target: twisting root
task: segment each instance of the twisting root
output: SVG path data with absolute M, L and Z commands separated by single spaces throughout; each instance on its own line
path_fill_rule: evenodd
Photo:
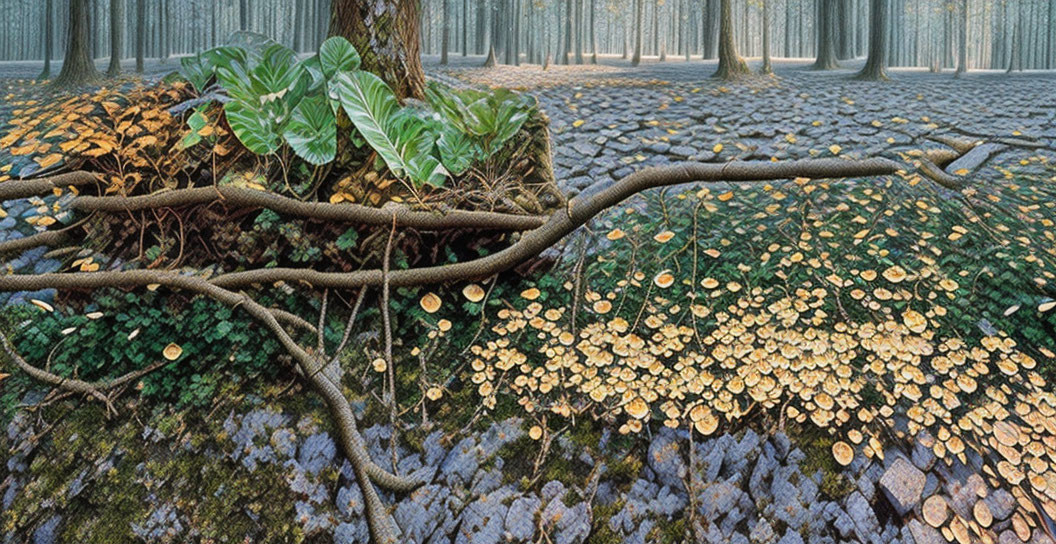
M 266 269 L 226 274 L 208 279 L 169 271 L 141 270 L 29 275 L 0 275 L 0 291 L 33 291 L 47 288 L 64 289 L 132 288 L 157 284 L 208 296 L 228 306 L 242 308 L 265 327 L 280 341 L 311 385 L 323 396 L 338 428 L 341 447 L 354 470 L 364 496 L 365 510 L 374 543 L 396 544 L 398 531 L 373 485 L 399 492 L 409 492 L 423 483 L 385 471 L 371 460 L 350 405 L 340 386 L 321 370 L 329 363 L 322 353 L 315 357 L 296 343 L 280 321 L 317 333 L 319 328 L 290 313 L 266 308 L 247 295 L 230 290 L 246 286 L 284 281 L 290 284 L 306 283 L 317 288 L 362 288 L 341 343 L 345 343 L 367 286 L 382 286 L 384 296 L 392 286 L 415 286 L 488 277 L 510 269 L 547 249 L 598 214 L 637 193 L 651 188 L 696 182 L 762 181 L 797 177 L 834 178 L 892 174 L 901 169 L 900 164 L 882 158 L 859 161 L 824 159 L 780 163 L 760 162 L 733 162 L 722 164 L 689 163 L 643 170 L 620 180 L 596 184 L 569 202 L 566 210 L 559 211 L 543 222 L 540 218 L 471 212 L 453 212 L 437 215 L 397 208 L 369 211 L 316 204 L 304 209 L 274 195 L 237 193 L 221 187 L 219 197 L 251 206 L 286 209 L 288 213 L 339 221 L 355 221 L 377 225 L 389 223 L 418 228 L 490 228 L 500 230 L 530 230 L 509 248 L 473 261 L 415 269 L 390 271 L 386 269 L 329 274 L 311 269 Z M 198 192 L 173 192 L 112 201 L 113 196 L 79 200 L 81 209 L 108 210 L 115 205 L 119 211 L 138 205 L 141 210 L 161 204 L 177 205 L 189 198 L 203 198 Z M 64 185 L 88 184 L 96 177 L 83 172 L 39 180 L 0 183 L 0 200 L 28 196 Z M 43 381 L 95 395 L 93 384 L 68 380 L 20 363 L 24 371 Z M 4 347 L 17 362 L 22 361 L 4 339 Z M 218 200 L 216 188 L 207 188 L 209 201 Z M 392 369 L 391 355 L 386 349 L 387 362 Z
M 359 432 L 353 411 L 340 387 L 331 381 L 321 370 L 324 363 L 311 355 L 295 342 L 278 321 L 273 311 L 261 305 L 247 295 L 233 292 L 216 286 L 202 278 L 163 271 L 134 270 L 121 272 L 72 273 L 0 276 L 0 290 L 9 291 L 34 290 L 47 288 L 66 289 L 94 289 L 110 287 L 142 287 L 155 284 L 193 292 L 210 297 L 228 306 L 241 308 L 265 326 L 279 341 L 296 362 L 304 375 L 325 400 L 338 428 L 341 446 L 355 473 L 364 497 L 365 509 L 373 540 L 377 543 L 393 544 L 397 542 L 395 525 L 378 495 L 374 484 L 399 492 L 411 491 L 423 483 L 387 473 L 371 461 L 364 441 Z M 48 381 L 48 377 L 27 364 L 25 371 L 35 378 Z M 67 388 L 76 387 L 90 395 L 92 389 L 83 387 L 83 383 L 72 384 L 66 379 Z M 5 342 L 5 350 L 11 347 Z
M 115 379 L 92 382 L 63 377 L 33 366 L 26 362 L 14 348 L 5 334 L 0 331 L 0 344 L 14 364 L 31 377 L 41 382 L 49 384 L 66 391 L 83 394 L 94 398 L 100 401 L 106 406 L 108 418 L 119 414 L 113 405 L 114 395 L 110 392 L 125 384 L 139 379 L 166 365 L 168 361 L 158 361 L 142 369 L 131 372 Z

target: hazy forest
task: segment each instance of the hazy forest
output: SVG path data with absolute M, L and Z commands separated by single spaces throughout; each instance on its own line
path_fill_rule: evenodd
M 0 0 L 0 543 L 415 543 L 1056 544 L 1056 64 L 1056 0 Z

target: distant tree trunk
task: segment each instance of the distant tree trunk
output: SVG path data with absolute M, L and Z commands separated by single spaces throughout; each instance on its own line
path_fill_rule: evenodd
M 239 31 L 245 31 L 249 30 L 249 13 L 248 0 L 239 0 Z
M 566 0 L 565 27 L 565 45 L 562 57 L 558 63 L 567 65 L 571 63 L 571 56 L 574 38 L 573 13 L 573 0 Z
M 590 20 L 589 35 L 591 51 L 591 64 L 597 64 L 598 60 L 598 46 L 596 34 L 596 0 L 590 0 Z
M 417 0 L 332 0 L 331 5 L 329 35 L 347 38 L 360 53 L 362 68 L 379 76 L 393 89 L 400 100 L 408 98 L 420 99 L 424 97 L 425 80 L 420 57 L 420 31 Z
M 494 67 L 498 65 L 496 49 L 496 42 L 498 41 L 500 29 L 499 20 L 499 11 L 497 7 L 493 5 L 491 8 L 491 29 L 489 43 L 489 52 L 484 65 L 486 67 Z
M 820 0 L 820 6 L 817 19 L 817 59 L 812 68 L 819 70 L 829 70 L 839 68 L 835 53 L 834 35 L 835 20 L 835 0 Z
M 762 65 L 760 69 L 760 74 L 768 75 L 773 73 L 771 60 L 770 41 L 771 30 L 770 13 L 769 8 L 770 0 L 761 0 L 762 4 L 762 42 L 763 54 Z
M 718 47 L 719 64 L 715 76 L 722 79 L 732 79 L 749 73 L 747 65 L 743 59 L 738 55 L 733 31 L 733 22 L 731 0 L 720 0 L 720 33 Z
M 644 15 L 644 9 L 643 0 L 635 0 L 635 46 L 631 64 L 636 67 L 640 64 L 642 55 L 642 30 Z
M 144 61 L 146 45 L 146 9 L 145 0 L 137 0 L 136 9 L 136 72 L 142 74 L 144 71 Z
M 512 30 L 511 34 L 512 43 L 510 48 L 512 51 L 512 64 L 516 66 L 520 66 L 521 36 L 521 27 L 522 17 L 521 0 L 511 0 L 512 8 Z
M 164 10 L 164 18 L 165 22 L 164 29 L 164 49 L 162 53 L 162 59 L 163 61 L 171 57 L 172 51 L 172 40 L 173 36 L 172 27 L 172 19 L 171 0 L 158 0 L 163 2 Z
M 868 59 L 865 65 L 856 78 L 863 80 L 876 81 L 888 79 L 886 72 L 887 34 L 887 0 L 870 0 L 870 35 Z
M 53 50 L 54 17 L 53 0 L 46 0 L 44 18 L 44 68 L 38 79 L 44 80 L 51 78 L 51 60 L 54 55 Z
M 707 59 L 712 58 L 715 47 L 715 36 L 713 20 L 713 2 L 716 0 L 703 0 L 702 5 L 702 59 Z
M 70 0 L 69 5 L 68 38 L 66 51 L 60 73 L 51 84 L 58 87 L 70 87 L 94 83 L 102 78 L 95 66 L 90 55 L 90 50 L 88 28 L 89 23 L 88 0 Z
M 119 75 L 121 71 L 121 61 L 123 49 L 124 17 L 124 0 L 110 0 L 110 61 L 107 73 L 107 77 L 115 77 Z
M 462 49 L 461 53 L 463 57 L 468 56 L 468 35 L 469 9 L 468 0 L 463 0 L 462 5 Z
M 969 0 L 962 0 L 960 8 L 960 26 L 958 65 L 955 76 L 958 77 L 968 71 L 968 44 L 969 22 Z
M 441 36 L 441 54 L 440 65 L 448 65 L 448 54 L 450 31 L 449 9 L 448 0 L 442 0 L 441 5 L 441 23 L 442 27 Z

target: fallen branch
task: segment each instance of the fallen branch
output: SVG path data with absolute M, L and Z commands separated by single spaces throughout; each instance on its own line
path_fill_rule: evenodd
M 954 175 L 949 174 L 925 157 L 918 158 L 920 165 L 919 169 L 922 174 L 940 185 L 948 189 L 960 191 L 964 186 L 962 179 Z
M 14 348 L 5 334 L 0 331 L 0 344 L 14 364 L 31 377 L 41 382 L 49 384 L 66 391 L 87 395 L 101 401 L 106 407 L 108 417 L 117 415 L 117 411 L 113 406 L 113 399 L 110 395 L 104 394 L 125 384 L 137 380 L 166 365 L 169 361 L 159 361 L 139 370 L 131 372 L 115 379 L 89 382 L 73 378 L 67 378 L 30 365 Z
M 160 192 L 141 196 L 80 196 L 71 202 L 71 208 L 81 211 L 95 211 L 112 213 L 163 208 L 174 208 L 220 202 L 241 208 L 262 208 L 286 215 L 324 221 L 380 226 L 389 226 L 396 215 L 397 226 L 426 230 L 470 229 L 523 231 L 537 228 L 545 222 L 545 217 L 486 212 L 455 210 L 444 212 L 415 211 L 403 206 L 391 206 L 383 209 L 348 203 L 334 204 L 322 202 L 306 202 L 264 191 L 238 187 L 200 187 Z
M 305 377 L 324 398 L 337 425 L 342 448 L 353 468 L 363 493 L 367 516 L 374 542 L 397 543 L 392 521 L 372 484 L 398 492 L 407 492 L 419 486 L 422 482 L 396 476 L 377 466 L 370 458 L 364 441 L 358 430 L 353 411 L 340 387 L 321 372 L 324 362 L 317 359 L 297 344 L 277 320 L 273 312 L 247 295 L 233 292 L 216 286 L 203 278 L 164 271 L 134 270 L 85 273 L 71 273 L 0 276 L 0 291 L 38 290 L 47 288 L 66 289 L 93 289 L 113 287 L 144 287 L 150 285 L 162 285 L 210 297 L 228 306 L 242 308 L 270 331 L 293 358 Z
M 567 210 L 556 212 L 543 226 L 524 234 L 520 240 L 506 249 L 472 261 L 421 268 L 392 271 L 388 276 L 390 285 L 397 287 L 426 285 L 483 278 L 508 270 L 537 255 L 598 214 L 637 193 L 651 188 L 701 182 L 738 182 L 798 178 L 842 178 L 895 174 L 902 166 L 893 161 L 878 158 L 859 161 L 824 159 L 783 162 L 731 162 L 723 164 L 688 163 L 642 170 L 615 182 L 604 182 L 593 185 L 569 202 Z M 223 274 L 210 280 L 217 286 L 233 288 L 278 282 L 305 283 L 317 288 L 356 288 L 366 286 L 381 286 L 385 276 L 381 269 L 365 270 L 345 273 L 325 272 L 299 268 L 271 268 Z
M 85 171 L 77 171 L 69 173 L 35 179 L 28 179 L 10 180 L 0 183 L 0 201 L 10 200 L 48 194 L 57 189 L 62 189 L 72 186 L 76 187 L 93 184 L 99 181 L 98 175 Z

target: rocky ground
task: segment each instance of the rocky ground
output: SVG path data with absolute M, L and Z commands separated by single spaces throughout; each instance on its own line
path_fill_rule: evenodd
M 598 66 L 507 67 L 494 71 L 475 67 L 474 61 L 454 59 L 463 65 L 440 70 L 443 74 L 474 84 L 508 86 L 532 92 L 551 119 L 557 178 L 574 192 L 603 177 L 621 178 L 637 168 L 685 160 L 706 161 L 792 159 L 837 155 L 849 157 L 890 156 L 940 146 L 926 138 L 945 134 L 986 140 L 1017 135 L 1038 138 L 1050 148 L 1056 147 L 1056 104 L 1046 90 L 1056 84 L 1056 73 L 999 74 L 978 72 L 956 80 L 951 73 L 933 74 L 917 71 L 892 71 L 892 81 L 881 83 L 852 81 L 853 69 L 824 72 L 809 71 L 805 62 L 786 61 L 776 63 L 778 78 L 757 78 L 730 84 L 711 80 L 714 62 L 647 63 L 633 70 L 625 61 L 606 59 Z M 1015 153 L 1003 159 L 1004 165 L 1017 161 Z
M 404 443 L 396 457 L 400 472 L 421 476 L 430 483 L 406 497 L 385 496 L 408 542 L 496 544 L 504 542 L 600 543 L 633 542 L 836 543 L 1053 542 L 1008 490 L 991 487 L 977 457 L 947 467 L 926 444 L 891 444 L 880 460 L 859 456 L 846 468 L 833 464 L 828 440 L 746 430 L 692 443 L 686 433 L 663 428 L 633 445 L 603 430 L 594 435 L 559 437 L 538 475 L 531 468 L 540 444 L 527 438 L 521 420 L 509 418 L 472 433 L 430 431 Z M 321 407 L 249 396 L 244 401 L 212 407 L 213 418 L 178 415 L 159 409 L 101 424 L 101 408 L 81 405 L 79 413 L 17 414 L 0 440 L 6 461 L 0 472 L 3 542 L 367 542 L 361 499 L 348 465 L 340 460 Z M 620 177 L 640 167 L 683 160 L 782 159 L 821 156 L 906 156 L 933 145 L 928 135 L 957 134 L 978 138 L 1023 137 L 1056 148 L 1056 105 L 1047 91 L 1056 79 L 1052 74 L 952 76 L 896 72 L 893 81 L 880 84 L 849 81 L 850 70 L 817 74 L 796 63 L 778 63 L 779 77 L 726 85 L 706 78 L 715 66 L 702 62 L 649 64 L 634 70 L 614 58 L 597 67 L 509 68 L 487 71 L 470 67 L 480 60 L 455 58 L 456 66 L 430 71 L 470 83 L 515 86 L 535 93 L 552 121 L 557 176 L 572 193 L 599 179 Z M 375 459 L 388 460 L 389 428 L 377 425 L 365 432 Z M 981 176 L 997 176 L 1027 151 L 1012 149 L 976 172 Z M 32 203 L 4 203 L 11 216 L 29 213 Z M 926 501 L 942 519 L 923 519 Z M 28 254 L 22 266 L 41 266 Z

